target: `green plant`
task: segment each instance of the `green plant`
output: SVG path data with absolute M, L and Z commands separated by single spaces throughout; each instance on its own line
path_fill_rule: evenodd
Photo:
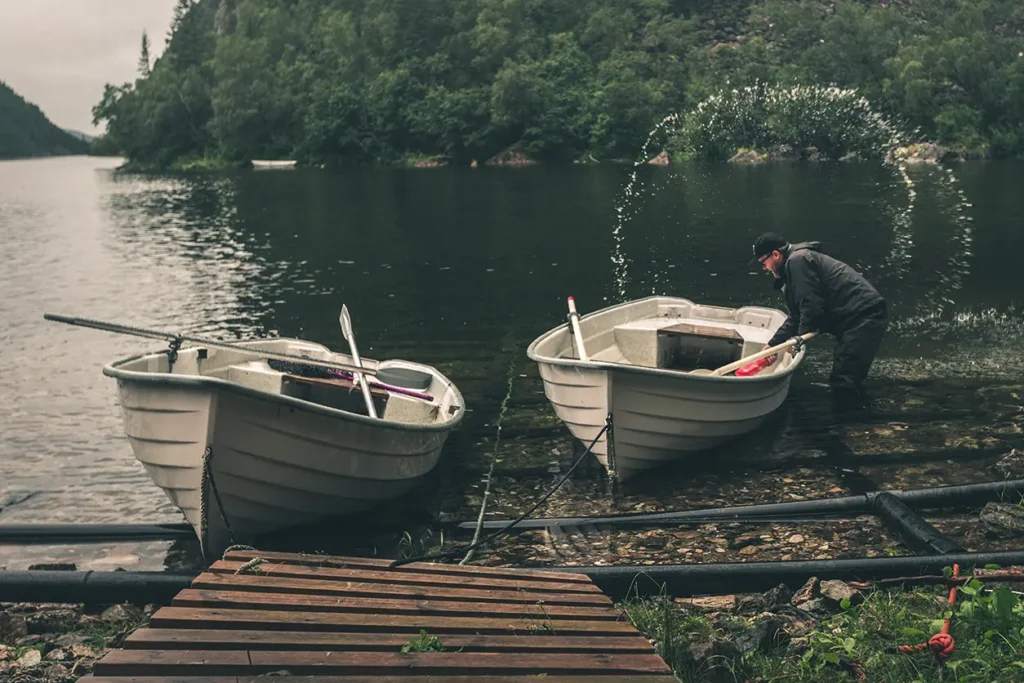
M 444 648 L 442 643 L 436 636 L 430 635 L 425 630 L 421 629 L 417 638 L 412 639 L 400 649 L 404 653 L 415 652 L 443 652 Z

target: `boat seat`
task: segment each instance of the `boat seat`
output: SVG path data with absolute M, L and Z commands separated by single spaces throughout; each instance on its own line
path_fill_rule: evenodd
M 742 357 L 745 340 L 734 328 L 720 325 L 708 324 L 687 320 L 659 318 L 637 321 L 616 326 L 614 332 L 616 345 L 624 358 L 633 365 L 655 368 L 689 370 L 700 368 L 714 369 Z
M 281 392 L 281 373 L 272 369 L 264 359 L 231 365 L 221 369 L 208 372 L 208 376 L 221 378 L 233 383 L 249 388 L 277 394 Z

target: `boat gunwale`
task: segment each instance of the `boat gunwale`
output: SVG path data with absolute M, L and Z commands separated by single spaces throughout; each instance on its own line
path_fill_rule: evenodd
M 131 381 L 146 384 L 215 388 L 229 391 L 246 396 L 285 405 L 293 408 L 336 419 L 340 418 L 360 424 L 412 432 L 450 432 L 460 424 L 467 410 L 463 395 L 454 382 L 437 369 L 427 365 L 401 359 L 391 359 L 427 369 L 441 378 L 454 393 L 460 408 L 455 415 L 449 415 L 444 422 L 414 424 L 360 415 L 297 398 L 253 388 L 223 379 L 198 375 L 176 375 L 169 373 L 142 372 L 124 369 L 120 366 L 151 356 L 166 355 L 167 349 L 145 352 L 108 362 L 102 369 L 104 375 L 122 381 Z M 234 343 L 240 345 L 250 342 L 289 341 L 316 345 L 331 353 L 330 348 L 305 340 L 290 338 L 244 340 Z M 194 348 L 202 348 L 201 344 Z
M 568 358 L 559 358 L 539 355 L 536 351 L 536 347 L 554 334 L 563 330 L 568 323 L 563 323 L 548 330 L 533 340 L 527 349 L 527 357 L 534 362 L 556 366 L 621 372 L 665 378 L 682 379 L 704 382 L 728 382 L 761 383 L 784 380 L 794 373 L 806 354 L 806 348 L 801 348 L 787 368 L 766 375 L 746 377 L 692 374 L 687 371 L 648 367 L 608 361 L 583 360 Z M 703 305 L 688 299 L 658 295 L 652 295 L 606 307 L 592 312 L 580 317 L 580 321 L 603 313 L 657 299 L 664 299 L 676 302 Z M 784 314 L 782 310 L 758 306 L 745 306 L 741 307 L 719 307 L 737 311 L 743 308 L 761 309 Z

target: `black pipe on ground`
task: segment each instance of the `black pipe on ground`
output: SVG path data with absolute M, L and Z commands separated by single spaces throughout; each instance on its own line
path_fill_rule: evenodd
M 937 556 L 920 556 L 826 560 L 646 566 L 620 566 L 544 567 L 544 571 L 552 571 L 585 574 L 603 591 L 615 600 L 634 595 L 646 596 L 657 595 L 663 590 L 670 596 L 679 597 L 706 594 L 728 594 L 762 592 L 781 584 L 796 590 L 811 578 L 868 581 L 912 575 L 941 573 L 944 567 L 958 564 L 963 574 L 971 568 L 992 564 L 1004 567 L 1024 563 L 1024 551 L 1003 551 L 984 553 L 960 553 Z
M 0 571 L 0 602 L 115 604 L 125 602 L 140 604 L 169 604 L 175 595 L 183 589 L 189 588 L 196 574 L 170 574 L 159 572 L 68 571 Z
M 171 524 L 0 524 L 0 544 L 29 545 L 69 544 L 135 540 L 170 540 L 194 538 L 195 533 L 190 524 L 179 523 Z
M 873 498 L 883 492 L 917 508 L 950 507 L 999 498 L 1024 491 L 1024 479 L 903 491 L 874 491 L 861 495 L 802 501 L 699 509 L 671 512 L 645 514 L 641 513 L 625 513 L 616 515 L 560 518 L 539 518 L 523 520 L 515 528 L 520 530 L 548 528 L 558 526 L 578 526 L 582 524 L 598 524 L 623 527 L 668 525 L 685 522 L 690 519 L 729 521 L 753 521 L 764 516 L 815 515 L 870 512 Z M 504 527 L 511 520 L 491 520 L 483 523 L 484 530 Z M 458 523 L 459 528 L 472 529 L 476 526 L 475 522 Z
M 890 529 L 895 530 L 914 553 L 932 555 L 942 555 L 965 552 L 964 549 L 945 536 L 914 511 L 903 501 L 889 493 L 884 492 L 876 494 L 872 501 L 872 507 Z

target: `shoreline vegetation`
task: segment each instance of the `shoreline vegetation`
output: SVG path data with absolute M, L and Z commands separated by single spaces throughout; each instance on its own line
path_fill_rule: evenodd
M 838 159 L 824 159 L 815 147 L 800 148 L 782 144 L 770 149 L 755 149 L 740 146 L 726 162 L 739 165 L 757 165 L 777 163 L 856 163 L 867 160 L 854 151 Z M 992 156 L 981 152 L 949 149 L 937 144 L 924 142 L 895 148 L 888 153 L 886 161 L 910 165 L 966 162 L 992 160 Z M 128 160 L 115 169 L 120 172 L 137 173 L 166 172 L 218 172 L 253 168 L 249 162 L 233 162 L 218 158 L 203 157 L 197 159 L 179 160 L 166 167 L 142 164 Z M 693 160 L 693 155 L 681 154 L 673 157 L 665 149 L 643 163 L 628 159 L 574 160 L 571 165 L 615 165 L 628 166 L 640 163 L 655 166 L 665 166 Z M 514 152 L 506 152 L 482 163 L 472 160 L 466 167 L 527 167 L 547 164 Z M 451 159 L 414 155 L 389 165 L 374 164 L 373 167 L 430 169 L 452 166 Z M 298 161 L 294 168 L 331 168 L 326 165 L 311 165 Z M 116 155 L 90 155 L 95 156 L 120 156 Z
M 1024 8 L 1015 0 L 896 0 L 889 2 L 793 0 L 428 0 L 375 3 L 335 0 L 178 0 L 164 53 L 153 61 L 143 35 L 137 79 L 120 85 L 108 84 L 92 114 L 109 132 L 94 142 L 93 152 L 127 157 L 126 170 L 193 170 L 245 168 L 252 159 L 290 159 L 305 167 L 367 166 L 416 167 L 640 162 L 691 157 L 737 161 L 881 158 L 891 149 L 933 140 L 947 159 L 1015 157 L 1024 154 Z M 725 138 L 711 116 L 699 122 L 701 105 L 754 91 Z M 858 138 L 883 130 L 899 131 L 898 144 Z

